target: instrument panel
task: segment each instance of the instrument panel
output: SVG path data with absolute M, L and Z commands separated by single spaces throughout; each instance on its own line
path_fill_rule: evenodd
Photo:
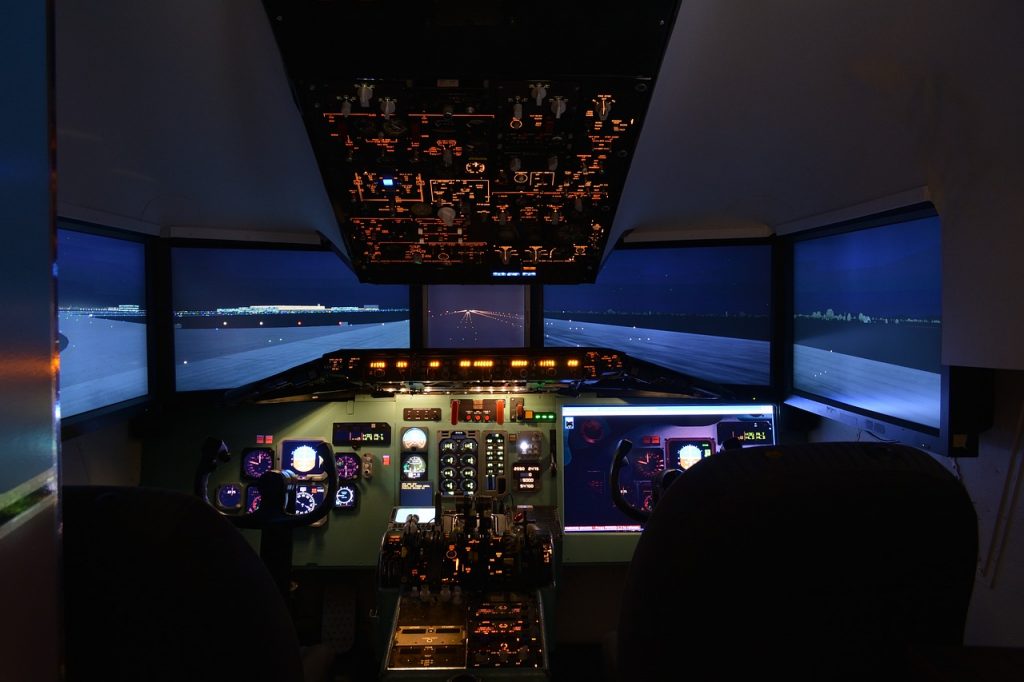
M 677 0 L 656 0 L 628 7 L 603 2 L 529 3 L 423 3 L 398 9 L 384 3 L 351 0 L 307 1 L 264 0 L 355 271 L 362 281 L 440 283 L 535 281 L 568 283 L 593 281 L 609 241 L 613 220 L 677 7 Z

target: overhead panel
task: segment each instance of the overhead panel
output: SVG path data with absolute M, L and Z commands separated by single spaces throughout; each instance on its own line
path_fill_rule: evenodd
M 643 3 L 639 8 L 611 2 L 511 3 L 429 2 L 411 6 L 365 0 L 265 1 L 354 268 L 362 281 L 395 283 L 504 282 L 590 282 L 596 276 L 647 107 L 676 9 L 676 0 Z

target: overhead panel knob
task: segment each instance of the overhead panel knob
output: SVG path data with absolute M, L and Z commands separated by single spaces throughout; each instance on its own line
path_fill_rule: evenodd
M 518 129 L 522 127 L 523 123 L 522 119 L 523 115 L 523 108 L 522 103 L 517 97 L 512 108 L 512 119 L 510 122 L 510 127 L 514 129 Z
M 547 167 L 549 171 L 553 172 L 557 170 L 558 164 L 558 155 L 553 155 L 547 158 Z
M 351 114 L 353 97 L 349 96 L 341 97 L 341 112 L 342 116 L 347 117 Z
M 596 114 L 601 121 L 607 120 L 615 100 L 608 95 L 599 95 L 594 101 Z
M 514 173 L 519 171 L 522 167 L 522 163 L 520 157 L 512 157 L 509 163 L 510 170 Z
M 560 119 L 565 112 L 567 107 L 567 100 L 561 96 L 552 97 L 550 106 L 553 114 L 555 115 L 556 119 Z
M 445 205 L 438 210 L 438 217 L 444 224 L 447 228 L 453 226 L 456 215 L 456 212 L 453 207 Z
M 367 83 L 360 83 L 355 86 L 360 105 L 363 108 L 368 108 L 373 97 L 374 85 Z
M 544 83 L 536 83 L 532 85 L 531 91 L 531 95 L 534 99 L 537 106 L 541 106 L 547 94 L 547 89 Z
M 396 110 L 397 101 L 395 98 L 387 97 L 382 97 L 379 104 L 381 113 L 386 117 L 388 117 L 394 114 Z

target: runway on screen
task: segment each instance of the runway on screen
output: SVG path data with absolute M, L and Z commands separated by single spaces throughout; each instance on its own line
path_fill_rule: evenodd
M 65 417 L 146 394 L 148 390 L 146 324 L 62 313 L 59 316 L 59 330 L 68 340 L 68 345 L 60 353 L 60 370 L 59 379 L 61 414 Z
M 867 410 L 938 428 L 939 422 L 941 391 L 941 374 L 795 344 L 794 349 L 794 386 L 802 390 L 845 403 L 850 403 Z
M 770 342 L 595 323 L 544 318 L 545 346 L 595 346 L 616 349 L 638 358 L 699 378 L 720 383 L 733 384 L 768 385 L 770 376 Z
M 344 348 L 392 348 L 409 347 L 408 321 L 336 327 L 202 329 L 175 329 L 175 346 L 177 391 L 233 388 L 272 375 L 321 356 L 325 353 Z

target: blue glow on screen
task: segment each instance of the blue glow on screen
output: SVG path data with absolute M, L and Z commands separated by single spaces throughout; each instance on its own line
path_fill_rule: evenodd
M 939 428 L 941 393 L 941 230 L 937 216 L 798 242 L 794 246 L 794 317 L 793 382 L 796 389 L 857 408 L 934 428 Z
M 66 417 L 148 394 L 147 335 L 145 296 L 145 246 L 138 242 L 59 229 L 58 234 L 57 300 L 58 310 L 58 347 L 60 354 L 60 412 Z
M 409 348 L 408 290 L 407 286 L 362 284 L 335 254 L 323 251 L 248 249 L 177 248 L 172 250 L 172 280 L 174 312 L 176 384 L 179 391 L 232 388 L 267 377 L 341 348 Z
M 770 376 L 771 247 L 766 245 L 616 250 L 610 254 L 594 285 L 546 286 L 544 290 L 544 334 L 546 346 L 606 346 L 695 377 L 726 384 L 769 385 Z

